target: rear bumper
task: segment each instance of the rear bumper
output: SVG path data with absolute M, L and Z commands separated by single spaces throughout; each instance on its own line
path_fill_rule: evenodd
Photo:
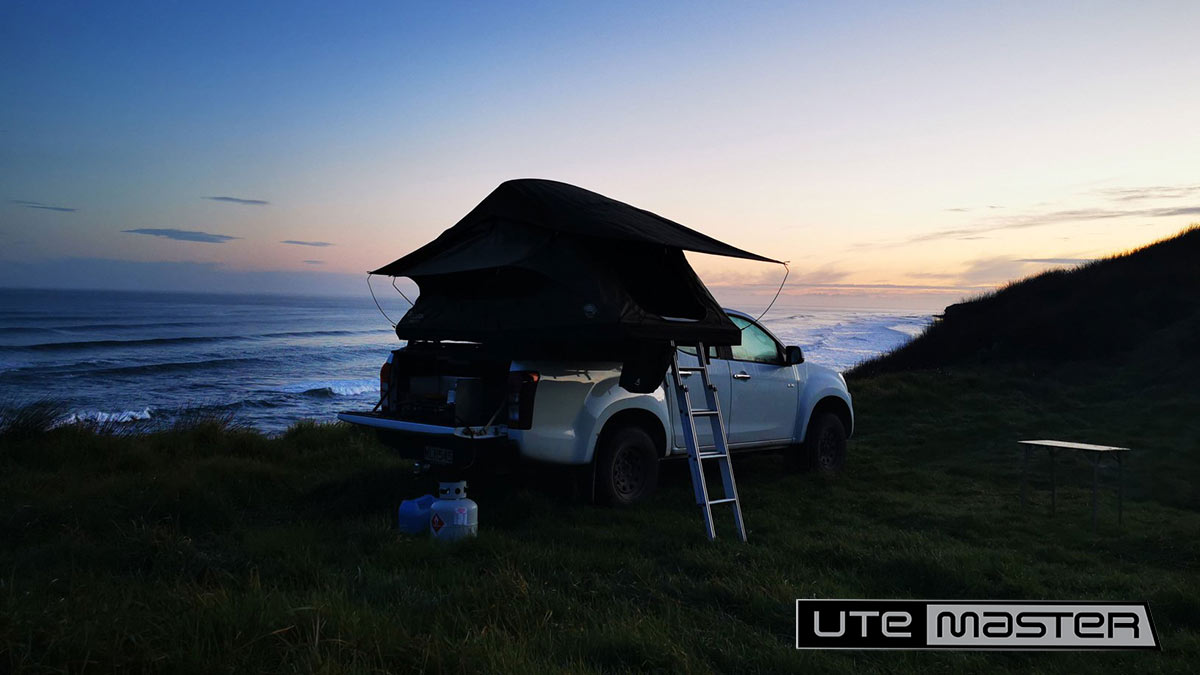
M 405 421 L 370 412 L 342 412 L 337 417 L 344 422 L 374 429 L 380 441 L 403 457 L 444 467 L 457 469 L 515 461 L 518 457 L 517 445 L 507 434 L 505 427 L 447 427 Z

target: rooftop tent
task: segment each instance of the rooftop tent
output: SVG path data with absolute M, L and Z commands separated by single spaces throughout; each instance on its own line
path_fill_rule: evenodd
M 421 291 L 416 303 L 395 326 L 400 339 L 461 340 L 523 348 L 566 349 L 625 360 L 626 368 L 649 353 L 655 369 L 665 366 L 662 347 L 668 341 L 740 344 L 740 334 L 684 258 L 683 250 L 776 263 L 780 262 L 741 250 L 649 212 L 575 186 L 549 180 L 523 179 L 503 182 L 473 210 L 434 241 L 370 274 L 412 277 Z

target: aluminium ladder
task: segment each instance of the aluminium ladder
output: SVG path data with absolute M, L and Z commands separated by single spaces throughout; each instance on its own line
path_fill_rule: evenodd
M 721 504 L 732 504 L 737 534 L 744 543 L 747 537 L 731 461 L 726 432 L 716 387 L 710 380 L 707 349 L 703 343 L 695 343 L 698 366 L 680 366 L 678 345 L 672 340 L 671 374 L 676 393 L 685 444 L 687 448 L 696 503 L 701 506 L 708 538 L 712 541 L 716 535 L 712 507 Z M 704 469 L 704 461 L 716 461 L 722 480 L 724 496 L 717 499 L 710 499 Z M 704 408 L 693 408 L 689 387 L 682 379 L 693 373 L 700 373 L 704 395 Z M 701 447 L 696 430 L 696 420 L 699 416 L 706 418 L 711 422 L 713 445 Z

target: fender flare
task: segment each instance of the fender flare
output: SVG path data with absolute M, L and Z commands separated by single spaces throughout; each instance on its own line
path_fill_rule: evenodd
M 661 454 L 665 457 L 670 450 L 670 434 L 671 424 L 666 406 L 666 398 L 664 390 L 660 388 L 654 392 L 647 394 L 628 395 L 608 402 L 596 416 L 591 430 L 586 439 L 578 439 L 586 444 L 576 450 L 582 454 L 585 463 L 593 461 L 598 441 L 613 419 L 617 417 L 624 417 L 634 412 L 643 420 L 656 420 L 660 429 L 650 429 L 651 435 L 662 441 Z
M 823 411 L 828 407 L 833 407 L 831 411 L 843 418 L 843 423 L 846 427 L 847 437 L 853 435 L 854 423 L 854 417 L 852 401 L 848 393 L 843 389 L 831 386 L 814 388 L 811 392 L 806 392 L 801 406 L 800 413 L 797 417 L 797 425 L 794 438 L 801 443 L 805 440 L 809 424 L 815 412 L 819 409 Z

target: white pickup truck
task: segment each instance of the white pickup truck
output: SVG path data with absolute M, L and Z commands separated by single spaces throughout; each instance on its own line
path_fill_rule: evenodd
M 403 456 L 448 469 L 519 458 L 565 465 L 594 465 L 594 494 L 598 500 L 621 505 L 645 499 L 656 486 L 659 460 L 686 456 L 679 410 L 669 381 L 651 393 L 633 394 L 618 385 L 621 363 L 510 359 L 475 344 L 415 341 L 393 352 L 381 370 L 381 400 L 375 412 L 341 412 L 341 421 L 376 429 L 381 440 Z M 835 472 L 845 464 L 846 442 L 854 427 L 852 402 L 843 376 L 828 368 L 805 362 L 799 347 L 785 347 L 766 329 L 742 312 L 725 311 L 742 332 L 742 345 L 710 348 L 710 378 L 717 388 L 731 451 L 782 450 L 790 468 Z M 702 447 L 711 443 L 710 424 L 696 425 Z M 697 365 L 696 355 L 681 349 L 680 366 Z

